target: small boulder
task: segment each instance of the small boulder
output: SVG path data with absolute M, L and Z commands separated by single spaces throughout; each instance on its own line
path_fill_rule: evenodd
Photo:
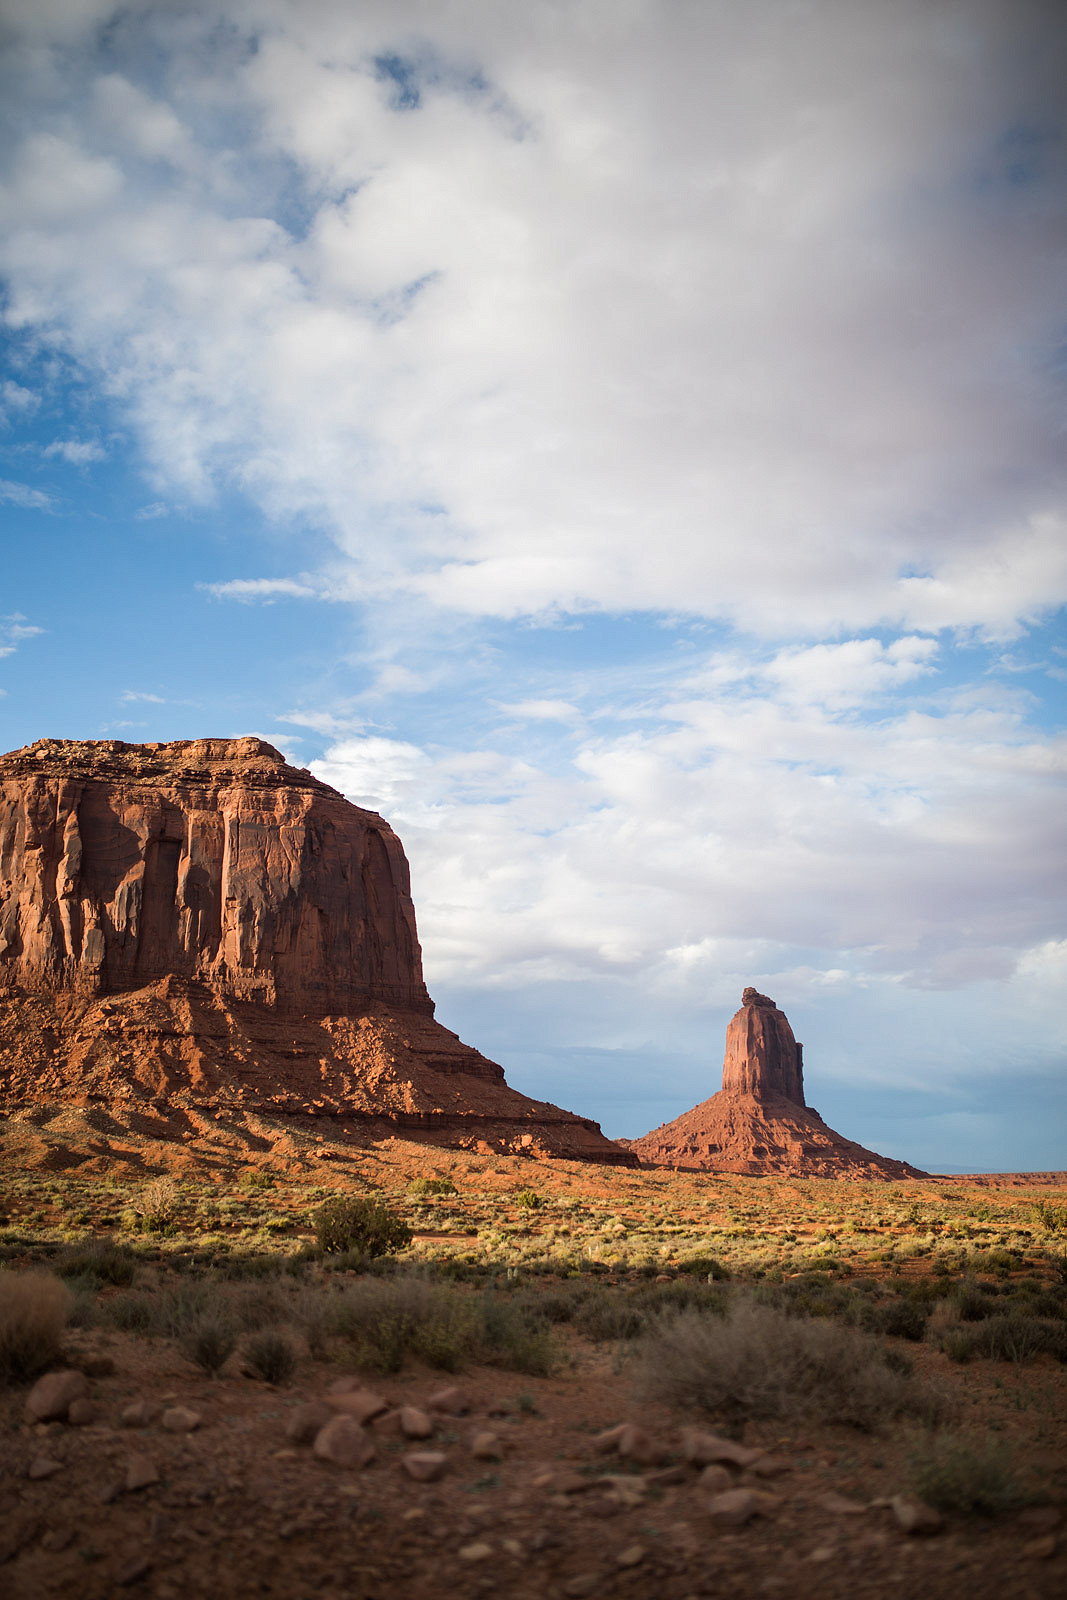
M 492 1546 L 485 1541 L 476 1541 L 460 1547 L 458 1553 L 459 1559 L 469 1563 L 475 1563 L 483 1561 L 491 1557 L 493 1553 Z
M 431 1437 L 434 1430 L 433 1420 L 425 1411 L 415 1406 L 405 1405 L 399 1409 L 399 1428 L 404 1437 L 415 1440 L 423 1440 Z
M 663 1452 L 643 1427 L 628 1423 L 623 1428 L 616 1444 L 616 1450 L 620 1457 L 642 1464 L 651 1464 L 660 1460 Z
M 202 1419 L 201 1414 L 187 1407 L 179 1405 L 164 1410 L 161 1419 L 161 1425 L 166 1431 L 174 1433 L 188 1433 L 194 1431 L 200 1426 Z
M 792 1470 L 793 1463 L 784 1457 L 769 1454 L 760 1455 L 750 1465 L 749 1470 L 754 1474 L 761 1477 L 775 1477 Z
M 127 1404 L 120 1414 L 120 1422 L 123 1427 L 145 1427 L 155 1420 L 159 1413 L 159 1406 L 145 1399 L 138 1399 Z
M 159 1474 L 153 1462 L 145 1455 L 135 1454 L 128 1458 L 125 1480 L 125 1489 L 129 1492 L 137 1491 L 151 1486 L 159 1482 Z
M 711 1463 L 702 1470 L 698 1481 L 702 1488 L 714 1494 L 722 1494 L 732 1489 L 735 1481 L 728 1468 L 718 1463 Z
M 692 1464 L 702 1466 L 712 1463 L 728 1463 L 742 1468 L 750 1466 L 764 1454 L 761 1450 L 748 1448 L 734 1441 L 697 1429 L 687 1429 L 682 1434 L 682 1453 Z
M 91 1424 L 97 1421 L 99 1416 L 99 1407 L 92 1400 L 83 1397 L 72 1401 L 68 1409 L 67 1420 L 72 1426 L 83 1426 Z
M 88 1383 L 83 1373 L 70 1369 L 47 1373 L 34 1384 L 25 1401 L 24 1414 L 27 1423 L 66 1419 L 71 1403 L 88 1396 Z
M 815 1502 L 818 1507 L 834 1515 L 852 1516 L 865 1514 L 868 1508 L 865 1504 L 833 1492 L 829 1492 L 818 1497 Z
M 503 1446 L 499 1435 L 489 1430 L 476 1432 L 470 1443 L 471 1454 L 477 1459 L 488 1461 L 500 1461 L 503 1456 Z
M 595 1435 L 592 1441 L 592 1447 L 597 1454 L 608 1454 L 617 1452 L 619 1441 L 626 1433 L 629 1425 L 622 1422 Z
M 464 1416 L 470 1409 L 470 1401 L 465 1392 L 457 1386 L 449 1386 L 437 1392 L 429 1398 L 427 1404 L 431 1410 L 454 1416 Z
M 923 1502 L 911 1496 L 898 1495 L 891 1498 L 890 1506 L 896 1521 L 903 1531 L 910 1535 L 929 1535 L 937 1533 L 943 1527 L 943 1519 L 937 1511 Z
M 343 1467 L 364 1467 L 375 1457 L 375 1449 L 372 1441 L 362 1426 L 351 1415 L 337 1414 L 318 1431 L 313 1444 L 313 1452 L 318 1459 Z
M 286 1424 L 286 1437 L 292 1442 L 298 1444 L 312 1444 L 321 1430 L 335 1415 L 331 1407 L 324 1401 L 310 1401 L 299 1405 L 291 1412 Z
M 751 1491 L 743 1489 L 734 1489 L 714 1495 L 708 1504 L 708 1511 L 713 1520 L 717 1523 L 730 1526 L 741 1526 L 761 1511 L 762 1503 L 759 1497 Z
M 1030 1541 L 1023 1545 L 1021 1553 L 1025 1558 L 1042 1560 L 1051 1558 L 1056 1555 L 1059 1541 L 1055 1533 L 1048 1533 Z
M 46 1479 L 63 1470 L 63 1463 L 41 1453 L 30 1462 L 27 1471 L 27 1477 L 31 1480 L 36 1481 Z
M 362 1387 L 339 1392 L 331 1392 L 328 1396 L 328 1403 L 333 1411 L 344 1415 L 361 1425 L 370 1421 L 389 1410 L 388 1403 L 380 1396 Z
M 447 1457 L 443 1452 L 433 1451 L 410 1451 L 402 1457 L 402 1465 L 410 1477 L 418 1482 L 435 1482 L 443 1476 L 447 1463 Z

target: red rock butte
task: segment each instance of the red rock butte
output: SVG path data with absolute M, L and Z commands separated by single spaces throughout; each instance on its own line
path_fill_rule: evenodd
M 513 1091 L 497 1066 L 438 1023 L 423 978 L 407 861 L 399 840 L 381 816 L 358 807 L 257 738 L 147 744 L 45 740 L 0 758 L 0 1102 L 122 1106 L 198 1126 L 224 1107 L 311 1118 L 378 1136 L 396 1135 L 439 1144 L 632 1165 L 636 1158 L 601 1134 L 598 1124 Z
M 815 1110 L 805 1104 L 801 1045 L 796 1040 L 787 1018 L 769 997 L 746 987 L 740 1008 L 728 1024 L 722 1090 L 681 1116 L 628 1145 L 644 1164 L 749 1175 L 787 1175 L 814 1177 L 899 1179 L 926 1175 L 906 1163 L 878 1155 L 830 1129 Z

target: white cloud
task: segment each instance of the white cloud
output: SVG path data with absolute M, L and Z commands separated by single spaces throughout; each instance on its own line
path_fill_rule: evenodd
M 24 641 L 40 635 L 44 632 L 42 628 L 29 623 L 24 615 L 16 612 L 0 617 L 0 658 L 12 655 Z
M 39 397 L 32 391 L 11 380 L 6 380 L 0 386 L 0 420 L 6 425 L 11 414 L 24 415 L 32 413 L 39 406 Z
M 1063 202 L 1064 172 L 1053 143 L 1016 138 L 1059 117 L 1050 10 L 1038 0 L 873 7 L 607 7 L 581 0 L 562 19 L 553 5 L 440 7 L 255 0 L 229 21 L 235 49 L 219 46 L 213 6 L 190 5 L 177 32 L 154 7 L 136 13 L 105 62 L 88 42 L 103 8 L 14 20 L 24 134 L 2 188 L 11 322 L 45 327 L 109 385 L 141 436 L 161 487 L 200 499 L 235 481 L 276 518 L 311 519 L 333 533 L 365 597 L 508 618 L 566 608 L 687 610 L 788 639 L 886 627 L 1009 634 L 1066 597 L 1055 353 L 1062 319 L 1058 259 L 1047 220 Z M 408 57 L 413 102 L 405 110 L 376 56 Z M 144 49 L 169 63 L 157 82 L 137 81 Z M 47 73 L 38 64 L 45 37 L 56 41 Z
M 264 602 L 268 604 L 279 598 L 314 598 L 319 596 L 320 590 L 311 583 L 295 579 L 282 578 L 278 579 L 238 579 L 215 583 L 205 583 L 198 586 L 218 599 L 232 599 L 244 603 Z
M 45 492 L 34 489 L 22 483 L 0 479 L 0 502 L 6 502 L 23 508 L 50 511 L 54 506 L 54 499 Z
M 63 441 L 54 441 L 45 447 L 41 453 L 46 457 L 59 457 L 72 465 L 81 466 L 106 458 L 106 452 L 97 442 L 72 439 Z
M 155 694 L 147 692 L 126 691 L 119 697 L 123 703 L 142 702 L 160 704 L 166 703 L 163 698 Z
M 577 707 L 564 700 L 542 699 L 531 699 L 517 702 L 499 702 L 500 709 L 514 717 L 523 720 L 571 723 L 581 720 L 582 714 Z

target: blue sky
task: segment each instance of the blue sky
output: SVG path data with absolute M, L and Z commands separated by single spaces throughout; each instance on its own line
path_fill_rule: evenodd
M 610 1134 L 638 1135 L 718 1088 L 725 1024 L 749 981 L 779 999 L 804 1042 L 809 1098 L 841 1132 L 938 1171 L 1064 1167 L 1063 705 L 1067 666 L 1064 458 L 1065 144 L 1062 7 L 1039 0 L 735 5 L 593 0 L 523 5 L 247 0 L 241 4 L 8 0 L 2 35 L 0 490 L 0 728 L 7 749 L 46 735 L 149 740 L 255 732 L 394 823 L 410 855 L 428 980 L 442 1020 L 504 1064 L 515 1086 L 597 1117 Z

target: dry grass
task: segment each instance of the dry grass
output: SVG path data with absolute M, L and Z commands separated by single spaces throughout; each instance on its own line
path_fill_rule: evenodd
M 913 1415 L 928 1421 L 938 1420 L 945 1407 L 940 1394 L 887 1362 L 884 1343 L 871 1335 L 819 1319 L 792 1318 L 779 1309 L 738 1296 L 724 1318 L 688 1310 L 651 1328 L 639 1347 L 638 1385 L 646 1398 L 719 1416 L 731 1423 L 747 1417 L 795 1418 L 847 1423 L 868 1429 L 894 1416 Z
M 31 1378 L 58 1360 L 61 1353 L 61 1338 L 74 1307 L 74 1297 L 64 1284 L 52 1273 L 33 1271 L 22 1273 L 3 1271 L 0 1275 L 0 1383 Z
M 994 1515 L 1012 1510 L 1032 1498 L 1022 1484 L 1007 1444 L 991 1437 L 943 1430 L 916 1438 L 910 1457 L 911 1486 L 924 1501 L 945 1512 L 960 1512 L 966 1515 Z

